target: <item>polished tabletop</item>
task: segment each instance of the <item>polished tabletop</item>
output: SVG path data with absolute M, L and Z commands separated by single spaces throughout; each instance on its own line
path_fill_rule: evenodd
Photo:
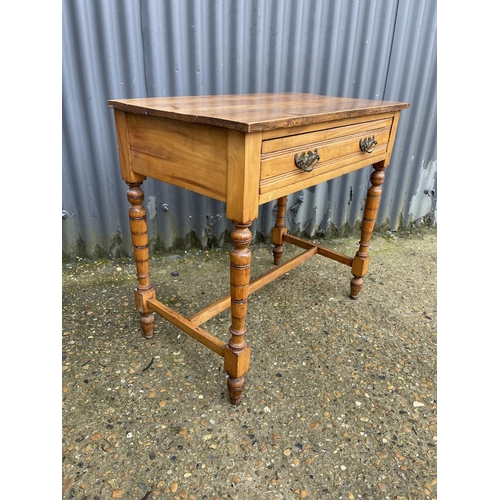
M 397 111 L 409 107 L 408 103 L 392 101 L 374 100 L 327 96 L 305 93 L 267 93 L 262 94 L 240 94 L 161 97 L 109 100 L 109 107 L 132 113 L 157 116 L 195 123 L 213 125 L 244 132 L 252 132 L 324 122 L 325 121 Z

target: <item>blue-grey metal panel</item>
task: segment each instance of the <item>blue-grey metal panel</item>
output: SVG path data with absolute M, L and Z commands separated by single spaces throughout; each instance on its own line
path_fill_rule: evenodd
M 437 22 L 436 1 L 416 2 L 408 0 L 399 2 L 398 20 L 394 34 L 394 46 L 401 50 L 393 50 L 387 81 L 385 98 L 389 99 L 398 92 L 402 99 L 411 103 L 410 108 L 401 113 L 400 127 L 391 163 L 390 171 L 391 181 L 384 191 L 380 209 L 380 214 L 390 214 L 391 227 L 398 229 L 399 215 L 405 228 L 412 223 L 418 224 L 423 218 L 428 218 L 433 222 L 437 222 L 436 196 L 437 192 L 437 60 Z
M 107 99 L 114 95 L 126 94 L 136 96 L 145 95 L 144 67 L 139 6 L 138 2 L 104 1 L 63 1 L 63 128 L 63 208 L 70 215 L 63 223 L 63 251 L 69 256 L 102 255 L 116 254 L 119 250 L 122 234 L 126 240 L 124 251 L 128 251 L 130 244 L 127 215 L 128 207 L 125 185 L 120 178 L 113 118 L 107 107 Z
M 388 170 L 377 224 L 385 222 L 393 229 L 420 222 L 424 217 L 436 222 L 436 0 L 381 0 L 272 0 L 106 0 L 65 0 L 63 4 L 63 208 L 69 216 L 63 221 L 63 250 L 67 257 L 112 256 L 131 252 L 125 184 L 120 177 L 112 111 L 107 108 L 107 99 L 179 95 L 294 91 L 353 97 L 409 101 L 412 107 L 403 111 L 391 165 Z M 223 203 L 149 179 L 143 185 L 152 241 L 161 247 L 171 248 L 174 244 L 217 244 L 231 228 Z M 353 228 L 361 220 L 370 176 L 369 167 L 289 197 L 287 218 L 292 231 L 312 235 Z M 261 207 L 259 219 L 251 226 L 254 233 L 269 234 L 272 225 L 274 201 Z

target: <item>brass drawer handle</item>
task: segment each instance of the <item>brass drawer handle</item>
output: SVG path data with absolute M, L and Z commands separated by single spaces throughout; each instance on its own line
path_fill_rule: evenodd
M 299 155 L 296 153 L 294 157 L 295 165 L 300 169 L 306 172 L 309 172 L 313 170 L 319 161 L 320 159 L 317 148 L 313 152 L 309 151 L 307 153 L 303 152 Z
M 360 146 L 361 151 L 368 153 L 372 153 L 378 143 L 375 139 L 375 136 L 371 136 L 373 137 L 368 137 L 360 140 L 359 146 Z

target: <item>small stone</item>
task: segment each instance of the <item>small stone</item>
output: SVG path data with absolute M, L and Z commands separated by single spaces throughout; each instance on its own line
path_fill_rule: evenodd
M 179 273 L 178 272 L 174 270 L 174 271 L 171 272 L 171 275 L 175 277 L 179 276 Z
M 286 449 L 284 452 L 285 457 L 286 456 L 290 456 L 291 452 L 291 451 L 290 449 Z
M 312 423 L 310 427 L 312 428 L 310 429 L 314 429 L 313 430 L 318 428 L 319 424 L 319 422 L 316 422 Z
M 379 488 L 382 492 L 386 490 L 386 485 L 384 483 L 380 482 L 379 484 L 378 482 L 378 486 Z
M 413 405 L 416 409 L 416 407 L 421 407 L 425 406 L 425 404 L 418 401 L 414 401 L 413 404 Z
M 116 434 L 111 434 L 107 436 L 106 439 L 109 443 L 113 443 L 112 444 L 117 442 L 117 438 Z
M 173 494 L 174 493 L 177 491 L 178 487 L 178 483 L 176 482 L 175 482 L 170 485 L 170 490 Z
M 345 471 L 347 467 L 345 465 L 341 465 L 340 468 L 342 471 Z
M 71 486 L 74 478 L 68 477 L 64 480 L 63 488 L 62 490 L 63 494 L 67 492 Z
M 117 489 L 113 489 L 112 492 L 112 497 L 113 499 L 118 498 L 122 498 L 122 497 L 124 494 L 125 493 L 124 490 Z

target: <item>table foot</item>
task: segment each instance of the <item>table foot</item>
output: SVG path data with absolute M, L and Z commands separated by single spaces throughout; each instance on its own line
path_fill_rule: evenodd
M 278 266 L 281 262 L 283 255 L 284 252 L 283 245 L 275 245 L 273 248 L 273 255 L 274 265 Z
M 244 386 L 244 377 L 234 378 L 229 377 L 227 380 L 228 391 L 230 400 L 233 405 L 239 405 L 241 401 L 241 398 Z
M 351 280 L 351 284 L 350 286 L 351 290 L 350 294 L 350 298 L 354 300 L 358 299 L 363 283 L 363 282 L 362 278 L 356 278 L 356 277 Z
M 141 314 L 140 322 L 142 331 L 143 331 L 143 336 L 148 339 L 152 338 L 154 333 L 154 328 L 155 318 L 153 313 L 148 313 L 150 314 Z

